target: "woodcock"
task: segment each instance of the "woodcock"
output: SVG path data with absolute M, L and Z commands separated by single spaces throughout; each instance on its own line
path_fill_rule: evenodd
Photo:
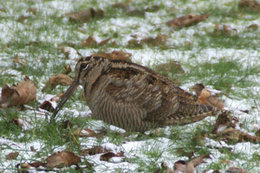
M 216 109 L 208 105 L 200 104 L 193 95 L 174 85 L 172 81 L 161 75 L 147 68 L 137 64 L 121 60 L 112 60 L 96 56 L 88 56 L 80 59 L 76 64 L 74 81 L 62 97 L 52 116 L 52 120 L 54 121 L 56 115 L 73 92 L 74 92 L 78 85 L 82 85 L 84 90 L 84 94 L 87 103 L 92 113 L 94 118 L 102 120 L 107 123 L 120 127 L 128 131 L 136 131 L 143 132 L 150 129 L 170 125 L 182 125 L 198 121 L 208 116 L 215 115 L 219 112 Z

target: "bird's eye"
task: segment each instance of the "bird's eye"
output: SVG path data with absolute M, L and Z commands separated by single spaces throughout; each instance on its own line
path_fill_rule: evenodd
M 80 67 L 81 70 L 86 70 L 88 68 L 88 64 L 84 63 L 82 63 Z

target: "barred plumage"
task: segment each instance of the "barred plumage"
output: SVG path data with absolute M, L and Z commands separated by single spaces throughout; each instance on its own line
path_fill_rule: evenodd
M 187 92 L 176 86 L 168 79 L 143 66 L 134 63 L 118 60 L 111 60 L 100 57 L 93 57 L 89 56 L 79 60 L 75 68 L 75 76 L 74 81 L 62 98 L 59 104 L 55 110 L 52 117 L 53 120 L 56 115 L 66 101 L 79 84 L 83 86 L 86 99 L 86 101 L 95 118 L 105 121 L 105 122 L 122 128 L 128 131 L 139 131 L 143 132 L 152 128 L 161 127 L 168 125 L 179 125 L 191 123 L 198 121 L 206 117 L 217 113 L 216 109 L 208 105 L 203 105 L 197 102 L 195 97 Z

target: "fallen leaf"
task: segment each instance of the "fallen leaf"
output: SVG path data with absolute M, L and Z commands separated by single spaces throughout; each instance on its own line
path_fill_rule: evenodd
M 216 95 L 212 94 L 203 84 L 196 84 L 190 88 L 190 91 L 194 91 L 195 92 L 197 97 L 197 101 L 202 104 L 206 104 L 216 108 L 219 110 L 223 110 L 224 106 L 223 102 L 218 99 Z
M 94 18 L 99 18 L 104 17 L 104 11 L 102 9 L 98 9 L 96 10 L 92 8 L 88 8 L 90 9 L 84 9 L 78 12 L 73 12 L 65 14 L 65 16 L 69 18 L 70 21 L 77 22 L 86 22 Z
M 90 55 L 93 56 L 98 56 L 113 60 L 122 60 L 131 62 L 131 58 L 132 54 L 130 53 L 125 52 L 121 51 L 114 51 L 110 53 L 104 53 L 98 54 L 100 53 Z
M 70 66 L 68 65 L 64 65 L 64 68 L 62 74 L 69 75 L 67 74 L 71 73 L 72 70 Z
M 225 173 L 250 173 L 248 171 L 241 169 L 243 168 L 234 167 L 230 167 L 228 170 L 227 169 Z
M 106 152 L 108 152 L 112 151 L 101 146 L 94 146 L 94 147 L 87 149 L 82 150 L 80 154 L 81 156 L 90 155 L 94 155 Z
M 49 100 L 44 100 L 44 102 L 39 105 L 37 109 L 39 111 L 41 109 L 46 110 L 50 112 L 53 112 L 55 108 L 55 105 L 54 107 L 53 102 L 57 103 L 58 102 L 60 98 L 64 93 L 61 93 L 53 97 Z
M 240 0 L 239 3 L 239 8 L 244 9 L 251 11 L 259 12 L 260 10 L 260 3 L 254 0 Z
M 88 129 L 78 129 L 74 131 L 73 135 L 83 137 L 97 137 L 104 136 L 104 134 L 96 133 L 92 130 Z
M 68 151 L 62 151 L 54 153 L 52 155 L 46 158 L 46 167 L 55 168 L 53 167 L 60 168 L 65 167 L 73 165 L 77 165 L 80 161 L 80 157 L 79 157 L 72 152 Z
M 116 154 L 112 152 L 108 152 L 104 154 L 103 153 L 100 157 L 100 160 L 105 161 L 109 161 L 109 159 L 111 159 L 113 157 L 123 157 L 124 155 L 125 154 L 121 151 L 122 152 L 116 153 Z
M 210 15 L 206 14 L 200 15 L 194 15 L 190 14 L 188 15 L 179 17 L 174 19 L 167 22 L 166 23 L 166 24 L 175 29 L 182 29 L 180 28 L 185 27 L 189 26 L 194 25 L 206 19 Z
M 20 152 L 13 152 L 9 153 L 9 154 L 5 156 L 6 160 L 14 160 L 18 157 L 19 153 Z
M 87 47 L 95 47 L 104 45 L 108 43 L 108 42 L 112 39 L 108 38 L 99 42 L 97 42 L 95 38 L 93 36 L 89 36 L 86 40 L 81 43 L 82 46 Z
M 214 133 L 212 134 L 216 134 L 230 127 L 235 128 L 238 122 L 238 119 L 232 116 L 228 116 L 228 115 L 224 113 L 224 114 L 219 115 L 217 119 L 212 132 Z
M 239 130 L 235 129 L 231 127 L 229 127 L 222 131 L 218 133 L 217 132 L 216 139 L 218 140 L 222 140 L 228 143 L 229 144 L 234 144 L 240 142 L 246 142 L 259 143 L 259 140 L 260 138 L 255 136 L 250 135 Z
M 128 42 L 128 46 L 130 47 L 134 47 L 134 48 L 138 47 L 141 48 L 145 45 L 152 46 L 163 47 L 167 47 L 166 43 L 167 41 L 167 36 L 165 35 L 159 34 L 155 37 L 150 37 L 144 38 L 140 40 L 134 39 L 129 40 Z
M 21 82 L 16 85 L 9 87 L 8 85 L 4 84 L 2 88 L 2 91 L 0 101 L 0 107 L 5 108 L 15 106 L 21 106 L 35 100 L 36 96 L 36 87 L 34 83 L 26 76 L 24 79 L 25 80 Z
M 94 37 L 93 36 L 89 36 L 85 41 L 80 44 L 83 46 L 89 47 L 92 46 L 96 46 L 98 43 Z
M 218 35 L 222 35 L 233 36 L 237 35 L 237 29 L 233 28 L 229 27 L 231 26 L 225 25 L 221 25 L 217 24 L 216 23 L 215 28 L 213 33 L 218 36 Z
M 174 163 L 174 173 L 182 172 L 185 173 L 194 173 L 195 171 L 195 169 L 194 168 L 203 163 L 204 163 L 204 159 L 206 158 L 210 158 L 208 154 L 206 155 L 202 155 L 194 158 L 190 161 L 188 162 L 181 160 L 178 161 Z
M 72 78 L 67 75 L 63 74 L 57 74 L 59 75 L 54 75 L 50 77 L 48 81 L 46 83 L 42 90 L 43 91 L 47 89 L 45 88 L 50 88 L 51 90 L 55 88 L 58 85 L 68 86 L 71 85 L 71 84 L 73 80 Z

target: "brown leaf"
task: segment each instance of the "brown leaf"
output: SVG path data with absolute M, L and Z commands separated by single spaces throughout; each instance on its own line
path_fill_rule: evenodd
M 110 53 L 104 53 L 98 54 L 100 53 L 90 55 L 93 56 L 98 56 L 113 60 L 119 60 L 130 61 L 131 63 L 131 58 L 132 54 L 130 53 L 125 52 L 121 51 L 114 51 Z
M 2 90 L 0 101 L 0 107 L 5 108 L 13 106 L 20 106 L 28 103 L 36 99 L 36 87 L 34 83 L 26 76 L 23 81 L 14 86 L 9 87 L 7 84 L 3 85 Z
M 229 27 L 231 26 L 225 25 L 221 25 L 217 24 L 215 25 L 214 34 L 219 35 L 223 35 L 232 36 L 237 34 L 237 29 L 233 28 Z
M 108 43 L 111 39 L 109 38 L 106 39 L 99 42 L 99 44 L 93 36 L 89 36 L 86 40 L 81 43 L 82 46 L 87 47 L 95 47 L 104 45 Z
M 240 142 L 246 142 L 259 143 L 260 138 L 255 136 L 250 135 L 239 130 L 237 130 L 231 127 L 230 127 L 218 133 L 217 134 L 216 138 L 219 140 L 223 140 L 229 144 L 232 144 Z
M 216 134 L 230 127 L 235 128 L 238 122 L 238 119 L 232 116 L 228 116 L 228 115 L 224 113 L 224 114 L 219 115 L 217 119 L 212 132 L 215 134 Z
M 106 152 L 110 152 L 112 150 L 109 150 L 105 148 L 104 148 L 101 146 L 95 146 L 89 149 L 82 150 L 80 155 L 82 156 L 89 155 L 94 155 Z
M 248 10 L 258 12 L 260 11 L 260 3 L 254 0 L 240 0 L 239 3 L 239 8 Z
M 13 152 L 9 153 L 9 154 L 5 156 L 6 160 L 14 160 L 18 157 L 19 153 L 20 152 Z
M 234 167 L 230 167 L 227 171 L 226 169 L 226 173 L 250 173 L 248 171 L 244 170 L 241 168 Z
M 190 161 L 188 162 L 186 162 L 182 160 L 180 160 L 174 163 L 174 173 L 182 172 L 187 173 L 194 173 L 195 169 L 194 168 L 203 163 L 204 163 L 204 160 L 202 159 L 209 158 L 209 157 L 208 153 L 207 155 L 202 155 L 194 158 Z
M 108 152 L 100 156 L 100 160 L 105 161 L 109 161 L 109 159 L 111 159 L 113 157 L 123 157 L 124 155 L 125 154 L 121 151 L 122 152 L 116 153 L 116 154 L 112 152 Z
M 52 155 L 46 158 L 47 164 L 46 162 L 46 167 L 50 167 L 51 168 L 55 167 L 60 168 L 69 166 L 73 165 L 77 165 L 80 161 L 80 157 L 79 157 L 72 152 L 68 151 L 61 151 L 59 152 L 53 153 Z
M 104 134 L 102 133 L 96 133 L 92 130 L 88 129 L 78 129 L 74 131 L 73 135 L 83 137 L 98 137 L 98 138 L 102 136 L 104 136 Z
M 83 46 L 89 47 L 92 46 L 96 46 L 98 44 L 96 40 L 93 36 L 89 36 L 85 41 L 80 44 Z
M 70 66 L 68 65 L 64 65 L 64 68 L 62 74 L 68 75 L 72 70 Z
M 63 74 L 57 74 L 59 75 L 54 75 L 50 77 L 48 81 L 46 83 L 42 90 L 43 92 L 46 88 L 50 88 L 51 90 L 53 89 L 58 85 L 68 86 L 71 85 L 71 84 L 73 80 L 72 78 L 67 75 Z
M 208 89 L 207 90 L 203 84 L 196 84 L 190 88 L 190 91 L 195 91 L 197 97 L 197 101 L 202 104 L 206 104 L 216 108 L 219 110 L 223 110 L 224 106 L 223 102 L 218 99 L 216 95 L 213 95 Z
M 200 15 L 194 15 L 190 14 L 188 15 L 179 17 L 174 19 L 167 22 L 166 23 L 166 24 L 175 29 L 182 29 L 180 28 L 185 27 L 189 26 L 194 25 L 206 19 L 210 15 L 206 14 Z
M 167 36 L 165 35 L 159 34 L 155 37 L 150 37 L 144 38 L 140 40 L 132 39 L 128 41 L 128 46 L 131 47 L 138 48 L 136 47 L 141 48 L 145 45 L 152 46 L 164 47 L 167 47 L 166 43 L 167 41 Z
M 51 101 L 58 102 L 60 98 L 64 93 L 61 93 L 53 97 L 49 100 L 46 100 L 38 106 L 37 110 L 39 110 L 39 108 L 42 109 L 46 110 L 50 112 L 53 112 L 54 110 L 54 108 L 51 102 Z
M 77 22 L 86 22 L 94 18 L 99 18 L 104 17 L 104 11 L 102 9 L 98 9 L 96 10 L 92 8 L 88 8 L 90 9 L 84 9 L 78 12 L 73 12 L 65 14 L 66 16 L 67 17 L 68 17 L 70 21 Z

